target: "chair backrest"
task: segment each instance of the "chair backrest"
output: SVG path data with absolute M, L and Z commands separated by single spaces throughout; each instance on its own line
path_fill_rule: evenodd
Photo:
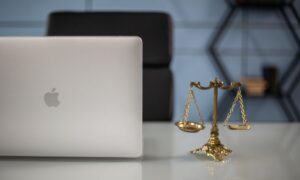
M 49 18 L 47 35 L 52 36 L 138 36 L 142 38 L 143 42 L 143 65 L 144 69 L 143 78 L 143 117 L 145 121 L 153 121 L 157 120 L 162 121 L 170 121 L 172 117 L 173 103 L 172 104 L 173 88 L 173 77 L 169 66 L 172 59 L 172 27 L 171 18 L 167 13 L 134 12 L 55 12 L 50 14 Z

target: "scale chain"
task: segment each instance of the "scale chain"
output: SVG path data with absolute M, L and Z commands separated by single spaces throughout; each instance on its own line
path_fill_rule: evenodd
M 241 89 L 239 88 L 232 104 L 229 112 L 227 115 L 225 120 L 224 121 L 224 126 L 227 126 L 230 118 L 235 108 L 237 102 L 240 101 L 240 109 L 242 117 L 243 123 L 244 124 L 248 123 L 247 122 L 247 117 L 245 112 L 244 103 L 242 98 Z
M 247 122 L 247 117 L 245 111 L 244 103 L 242 97 L 241 91 L 239 87 L 239 94 L 240 108 L 241 113 L 243 122 L 243 124 L 246 124 Z
M 191 90 L 192 98 L 193 96 L 194 103 L 196 107 L 196 110 L 200 119 L 201 122 L 204 123 L 204 118 L 203 114 L 200 110 L 200 107 L 198 102 L 196 98 L 193 90 Z
M 225 120 L 224 121 L 224 126 L 227 126 L 230 118 L 235 108 L 236 104 L 238 100 L 238 93 L 237 93 L 231 106 L 229 113 L 227 115 Z
M 184 112 L 183 117 L 183 121 L 187 121 L 188 119 L 189 114 L 190 110 L 191 98 L 192 93 L 191 95 L 191 88 L 189 88 L 188 95 L 186 101 Z
M 190 87 L 188 93 L 188 95 L 186 101 L 185 108 L 183 116 L 183 121 L 188 121 L 188 117 L 190 112 L 191 102 L 193 100 L 196 107 L 196 110 L 198 115 L 200 119 L 200 122 L 201 120 L 203 124 L 204 122 L 204 118 L 202 117 L 204 117 L 200 110 L 200 107 L 197 101 L 193 90 L 192 91 L 192 87 Z

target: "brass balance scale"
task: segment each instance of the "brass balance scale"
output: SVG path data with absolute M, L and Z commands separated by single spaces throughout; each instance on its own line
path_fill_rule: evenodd
M 219 137 L 217 120 L 218 118 L 218 107 L 217 103 L 218 95 L 218 89 L 228 90 L 232 90 L 238 88 L 236 95 L 234 99 L 231 107 L 224 121 L 224 126 L 226 126 L 231 130 L 249 130 L 251 127 L 247 119 L 244 106 L 242 95 L 240 87 L 241 87 L 241 83 L 237 82 L 231 82 L 229 86 L 224 86 L 222 81 L 216 79 L 210 82 L 209 86 L 205 87 L 200 84 L 200 82 L 191 82 L 190 85 L 186 101 L 185 108 L 182 121 L 176 122 L 176 126 L 181 130 L 185 132 L 194 133 L 198 132 L 204 129 L 205 127 L 203 115 L 200 110 L 200 108 L 194 94 L 193 87 L 195 87 L 201 90 L 207 90 L 212 89 L 214 90 L 213 105 L 213 115 L 212 126 L 210 136 L 208 142 L 201 147 L 190 151 L 193 154 L 197 154 L 204 153 L 208 156 L 212 157 L 215 160 L 221 161 L 233 151 L 226 147 L 220 142 Z M 232 114 L 234 110 L 236 105 L 239 101 L 242 119 L 242 124 L 230 124 L 229 121 Z M 196 122 L 189 121 L 188 118 L 192 101 L 194 102 L 200 121 Z

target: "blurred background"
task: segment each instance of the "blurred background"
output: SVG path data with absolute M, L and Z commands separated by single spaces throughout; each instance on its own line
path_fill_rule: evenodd
M 297 40 L 296 35 L 300 36 L 300 23 L 289 8 L 277 3 L 282 1 L 276 0 L 255 1 L 261 4 L 262 8 L 247 4 L 247 0 L 226 1 L 222 0 L 47 0 L 0 0 L 0 36 L 46 36 L 48 14 L 55 11 L 108 11 L 166 12 L 172 17 L 173 31 L 173 55 L 171 67 L 174 77 L 174 88 L 173 121 L 179 120 L 182 115 L 190 81 L 200 81 L 204 86 L 216 77 L 226 82 L 230 80 L 238 81 L 242 80 L 246 86 L 244 90 L 246 109 L 250 121 L 261 122 L 276 122 L 299 121 L 300 97 L 296 92 L 300 92 L 299 73 L 300 69 L 299 58 L 299 40 Z M 206 119 L 210 119 L 212 111 L 212 91 L 196 91 L 196 95 Z M 221 116 L 224 117 L 234 97 L 234 93 L 220 92 L 219 102 Z M 288 2 L 292 3 L 296 13 L 300 14 L 300 0 Z M 191 110 L 191 119 L 198 119 L 195 111 Z M 280 10 L 284 7 L 288 20 L 289 24 Z M 277 5 L 265 7 L 265 2 Z M 233 119 L 238 120 L 238 109 Z M 234 7 L 234 14 L 229 15 Z M 217 64 L 221 61 L 221 66 Z

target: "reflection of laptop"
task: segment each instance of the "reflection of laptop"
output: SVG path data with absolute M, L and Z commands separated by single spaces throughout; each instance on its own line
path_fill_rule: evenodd
M 142 41 L 136 37 L 40 37 L 36 38 L 26 37 L 19 38 L 12 37 L 10 38 L 0 38 L 0 155 L 11 156 L 58 156 L 81 157 L 137 157 L 142 155 Z

